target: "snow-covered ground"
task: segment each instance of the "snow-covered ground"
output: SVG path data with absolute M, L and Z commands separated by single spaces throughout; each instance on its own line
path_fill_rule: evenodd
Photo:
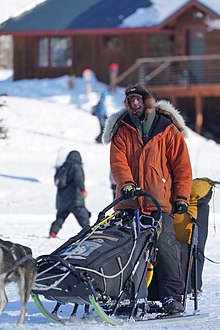
M 35 257 L 51 252 L 81 229 L 72 215 L 68 217 L 57 239 L 48 239 L 49 227 L 55 216 L 55 198 L 56 190 L 53 182 L 54 168 L 58 154 L 75 149 L 80 151 L 83 159 L 86 178 L 86 187 L 89 194 L 85 203 L 92 214 L 92 223 L 96 221 L 98 213 L 113 200 L 109 179 L 109 145 L 101 145 L 94 142 L 99 130 L 98 119 L 90 114 L 91 108 L 97 101 L 97 91 L 106 87 L 93 77 L 92 94 L 86 95 L 84 80 L 77 77 L 74 90 L 68 90 L 68 77 L 54 79 L 30 80 L 13 82 L 10 77 L 6 76 L 7 72 L 0 72 L 0 92 L 9 95 L 0 97 L 0 102 L 6 102 L 5 106 L 0 108 L 0 118 L 4 118 L 4 123 L 8 130 L 8 138 L 0 141 L 1 158 L 0 167 L 0 221 L 1 225 L 0 238 L 23 244 L 31 247 Z M 200 312 L 209 312 L 209 317 L 195 321 L 188 322 L 183 321 L 176 324 L 136 324 L 134 328 L 165 329 L 204 329 L 208 330 L 219 329 L 220 283 L 220 265 L 205 261 L 203 294 L 200 300 Z M 213 141 L 204 139 L 193 132 L 189 131 L 188 145 L 192 162 L 194 177 L 206 176 L 216 180 L 220 179 L 220 146 Z M 219 190 L 217 188 L 210 204 L 211 208 L 209 223 L 209 234 L 205 252 L 206 256 L 216 261 L 220 261 L 220 251 L 218 247 L 220 236 L 220 215 Z M 10 284 L 7 288 L 8 295 L 10 301 L 0 319 L 0 330 L 12 329 L 18 317 L 20 307 L 18 295 L 14 285 Z M 54 325 L 39 312 L 31 298 L 28 304 L 28 314 L 23 329 L 51 329 L 52 325 L 58 329 L 65 328 L 60 325 Z M 108 96 L 108 105 L 109 113 L 121 108 L 123 104 L 123 89 L 119 89 L 113 94 Z M 88 325 L 82 322 L 77 322 L 71 325 L 64 325 L 66 329 L 86 329 Z M 104 329 L 107 325 L 94 323 L 89 325 L 91 330 L 99 328 Z M 129 323 L 118 327 L 118 329 L 133 329 L 135 324 Z M 192 301 L 188 302 L 187 310 L 192 310 Z

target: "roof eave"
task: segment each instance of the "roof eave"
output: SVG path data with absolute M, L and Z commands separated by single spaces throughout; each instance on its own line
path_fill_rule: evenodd
M 96 35 L 111 34 L 115 34 L 115 33 L 123 35 L 124 34 L 146 33 L 148 34 L 161 32 L 159 33 L 171 33 L 171 30 L 162 31 L 161 27 L 157 26 L 158 27 L 152 27 L 130 28 L 110 28 L 88 29 L 69 29 L 47 30 L 19 31 L 1 31 L 0 29 L 0 35 L 24 36 L 43 36 L 48 35 L 46 36 L 53 35 Z

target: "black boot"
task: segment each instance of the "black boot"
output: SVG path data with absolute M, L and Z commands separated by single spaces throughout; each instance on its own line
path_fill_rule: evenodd
M 164 297 L 162 302 L 162 306 L 164 310 L 165 313 L 170 314 L 175 314 L 184 312 L 184 307 L 180 301 L 171 296 L 167 297 Z

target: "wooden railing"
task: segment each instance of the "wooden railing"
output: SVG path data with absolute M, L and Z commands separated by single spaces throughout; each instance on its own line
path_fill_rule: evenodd
M 118 85 L 127 85 L 131 83 L 141 82 L 153 86 L 185 85 L 212 84 L 220 83 L 220 55 L 216 54 L 210 55 L 189 55 L 165 57 L 143 58 L 137 59 L 135 63 L 116 78 L 114 87 Z

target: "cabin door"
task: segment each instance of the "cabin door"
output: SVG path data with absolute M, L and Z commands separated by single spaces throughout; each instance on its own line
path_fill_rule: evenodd
M 204 29 L 196 27 L 192 27 L 194 28 L 189 28 L 187 31 L 187 55 L 204 55 L 205 50 Z M 188 71 L 189 79 L 191 84 L 195 84 L 204 83 L 204 61 L 202 60 L 199 60 L 195 61 L 190 61 L 188 67 Z

